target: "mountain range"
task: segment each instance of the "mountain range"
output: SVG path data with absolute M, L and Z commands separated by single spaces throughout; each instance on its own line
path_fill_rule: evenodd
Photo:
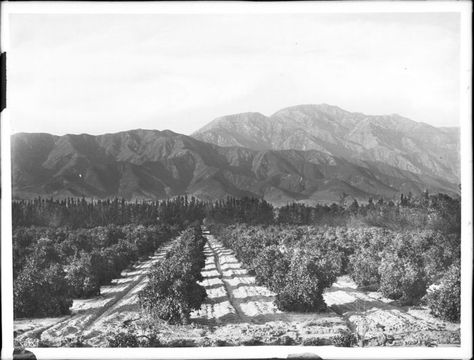
M 346 195 L 362 200 L 371 197 L 395 198 L 402 192 L 419 193 L 426 190 L 454 195 L 459 194 L 459 128 L 437 128 L 396 115 L 372 116 L 348 112 L 337 107 L 326 105 L 302 105 L 284 109 L 268 117 L 258 113 L 248 113 L 226 116 L 213 121 L 190 136 L 175 133 L 169 130 L 132 130 L 118 133 L 95 136 L 85 134 L 57 136 L 43 133 L 20 133 L 12 136 L 12 170 L 13 194 L 15 198 L 31 198 L 39 195 L 56 197 L 81 196 L 92 198 L 123 197 L 129 200 L 140 199 L 163 199 L 187 193 L 204 200 L 214 200 L 232 196 L 254 196 L 264 198 L 277 206 L 296 201 L 308 203 L 338 201 Z
M 427 124 L 416 122 L 398 115 L 371 116 L 358 113 L 351 113 L 336 106 L 322 105 L 303 105 L 286 108 L 268 117 L 258 113 L 247 113 L 226 116 L 216 119 L 193 134 L 196 139 L 222 146 L 240 146 L 256 150 L 283 150 L 287 149 L 304 150 L 316 150 L 342 158 L 380 162 L 415 173 L 437 176 L 456 183 L 459 178 L 459 128 L 436 128 Z

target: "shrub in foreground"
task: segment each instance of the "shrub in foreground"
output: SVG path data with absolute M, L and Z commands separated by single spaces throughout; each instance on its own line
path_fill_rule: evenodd
M 460 265 L 457 263 L 451 266 L 441 281 L 440 285 L 436 288 L 429 291 L 425 297 L 425 300 L 433 315 L 449 321 L 460 321 L 460 296 L 461 290 L 460 275 Z
M 121 347 L 132 347 L 136 348 L 141 346 L 140 340 L 135 332 L 131 331 L 121 332 L 109 334 L 107 337 L 108 347 L 114 348 Z
M 179 323 L 183 324 L 188 323 L 190 314 L 192 310 L 199 309 L 206 296 L 206 290 L 196 282 L 196 278 L 187 271 L 181 274 L 176 270 L 177 266 L 171 265 L 168 261 L 164 261 L 160 266 L 153 270 L 150 282 L 140 295 L 141 304 L 153 318 L 158 318 L 166 321 L 171 324 L 175 324 Z M 184 269 L 180 265 L 179 268 Z
M 72 297 L 70 296 L 69 287 L 65 279 L 65 274 L 60 265 L 52 265 L 44 269 L 38 269 L 37 265 L 33 262 L 29 262 L 21 272 L 14 283 L 14 314 L 15 318 L 24 317 L 41 317 L 62 315 L 69 314 L 69 308 L 72 304 Z
M 91 254 L 82 253 L 79 257 L 73 259 L 71 263 L 66 266 L 66 280 L 71 289 L 72 294 L 74 298 L 84 298 L 99 295 L 100 293 L 100 286 L 98 276 L 93 271 L 91 263 Z
M 427 286 L 426 278 L 423 267 L 419 264 L 406 258 L 402 258 L 392 253 L 388 253 L 382 260 L 379 271 L 381 277 L 380 284 L 380 290 L 383 295 L 394 300 L 398 300 L 405 305 L 411 305 L 415 304 L 425 295 Z
M 285 286 L 287 282 L 286 278 L 290 269 L 290 259 L 286 255 L 279 251 L 278 246 L 273 245 L 262 250 L 259 255 L 254 258 L 252 264 L 252 269 L 259 269 L 256 272 L 256 280 L 258 284 L 268 286 L 269 289 L 273 291 L 277 291 Z
M 379 288 L 380 280 L 379 270 L 378 268 L 380 264 L 380 258 L 376 252 L 363 248 L 361 249 L 357 249 L 356 252 L 349 257 L 349 263 L 350 273 L 352 278 L 358 286 L 363 287 L 372 287 L 377 289 Z
M 340 331 L 338 335 L 336 335 L 333 339 L 333 344 L 337 347 L 352 347 L 356 345 L 357 343 L 357 339 L 356 335 L 351 332 L 347 330 L 343 330 L 345 331 Z
M 408 234 L 397 234 L 393 239 L 391 243 L 383 252 L 381 257 L 382 259 L 379 267 L 380 281 L 380 290 L 384 296 L 395 300 L 399 300 L 403 305 L 412 305 L 417 303 L 425 295 L 427 287 L 427 278 L 423 259 L 422 255 L 412 243 L 412 237 Z
M 182 324 L 188 323 L 190 314 L 194 310 L 198 310 L 207 295 L 205 289 L 196 282 L 202 280 L 201 270 L 205 262 L 204 256 L 202 251 L 205 243 L 199 228 L 191 228 L 183 233 L 176 244 L 169 250 L 164 260 L 157 264 L 152 270 L 150 274 L 150 281 L 139 295 L 141 307 L 153 318 L 157 319 L 161 319 L 171 324 L 181 323 Z
M 329 263 L 321 255 L 313 254 L 306 252 L 298 251 L 293 255 L 289 272 L 286 277 L 284 286 L 278 289 L 275 304 L 282 310 L 303 312 L 324 311 L 327 307 L 322 295 L 325 288 L 329 287 L 336 278 L 337 269 L 332 269 Z

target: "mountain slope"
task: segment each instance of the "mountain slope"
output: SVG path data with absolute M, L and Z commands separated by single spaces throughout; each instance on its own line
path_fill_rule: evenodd
M 436 128 L 426 124 L 416 122 L 398 115 L 371 116 L 358 113 L 352 113 L 335 106 L 323 104 L 321 105 L 302 105 L 285 108 L 268 117 L 258 113 L 250 113 L 231 115 L 218 118 L 191 135 L 196 139 L 222 146 L 242 146 L 257 150 L 283 150 L 287 149 L 304 150 L 316 150 L 350 160 L 362 160 L 380 162 L 415 173 L 439 177 L 458 184 L 460 171 L 459 146 L 459 131 L 454 128 Z
M 294 150 L 253 150 L 241 147 L 222 147 L 169 131 L 143 130 L 133 130 L 119 133 L 94 136 L 84 134 L 76 135 L 55 136 L 47 134 L 16 134 L 12 136 L 12 161 L 13 193 L 15 198 L 31 198 L 39 195 L 56 197 L 79 196 L 102 198 L 118 196 L 128 199 L 163 199 L 186 193 L 208 200 L 222 199 L 229 195 L 238 197 L 247 196 L 262 197 L 277 205 L 297 200 L 307 202 L 320 201 L 327 202 L 338 201 L 342 192 L 362 200 L 372 196 L 397 197 L 401 191 L 418 193 L 426 189 L 435 192 L 457 193 L 456 185 L 436 177 L 417 174 L 375 161 L 350 160 L 315 150 L 304 151 Z

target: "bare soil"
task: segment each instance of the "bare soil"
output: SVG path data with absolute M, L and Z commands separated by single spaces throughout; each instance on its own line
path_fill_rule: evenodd
M 433 317 L 425 307 L 415 307 L 401 306 L 395 301 L 385 298 L 379 293 L 359 290 L 353 280 L 348 276 L 341 276 L 333 286 L 325 292 L 324 298 L 328 306 L 345 318 L 352 331 L 357 335 L 364 346 L 389 345 L 400 345 L 405 346 L 418 345 L 431 346 L 447 344 L 460 344 L 460 325 L 448 322 Z

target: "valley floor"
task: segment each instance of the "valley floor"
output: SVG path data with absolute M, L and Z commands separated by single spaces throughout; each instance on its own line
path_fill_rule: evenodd
M 205 287 L 208 297 L 200 309 L 192 313 L 192 324 L 179 326 L 156 324 L 162 346 L 220 346 L 269 344 L 274 345 L 330 345 L 341 330 L 351 331 L 363 338 L 364 346 L 393 345 L 425 345 L 459 344 L 459 324 L 453 324 L 436 319 L 430 315 L 427 309 L 402 307 L 374 292 L 360 291 L 349 277 L 343 276 L 325 293 L 324 298 L 330 309 L 324 313 L 292 313 L 279 311 L 273 303 L 276 295 L 263 286 L 259 286 L 230 250 L 226 249 L 211 234 L 206 234 L 207 240 L 205 247 L 206 263 L 202 272 L 203 278 L 201 285 Z M 133 270 L 123 272 L 122 277 L 101 288 L 101 295 L 93 299 L 75 300 L 71 309 L 72 315 L 58 318 L 38 319 L 21 319 L 14 322 L 15 340 L 26 347 L 43 346 L 68 346 L 68 339 L 80 339 L 87 346 L 107 346 L 107 334 L 136 327 L 142 329 L 143 322 L 138 303 L 138 292 L 146 285 L 149 268 L 163 257 L 170 245 L 160 248 L 150 259 L 136 264 Z

